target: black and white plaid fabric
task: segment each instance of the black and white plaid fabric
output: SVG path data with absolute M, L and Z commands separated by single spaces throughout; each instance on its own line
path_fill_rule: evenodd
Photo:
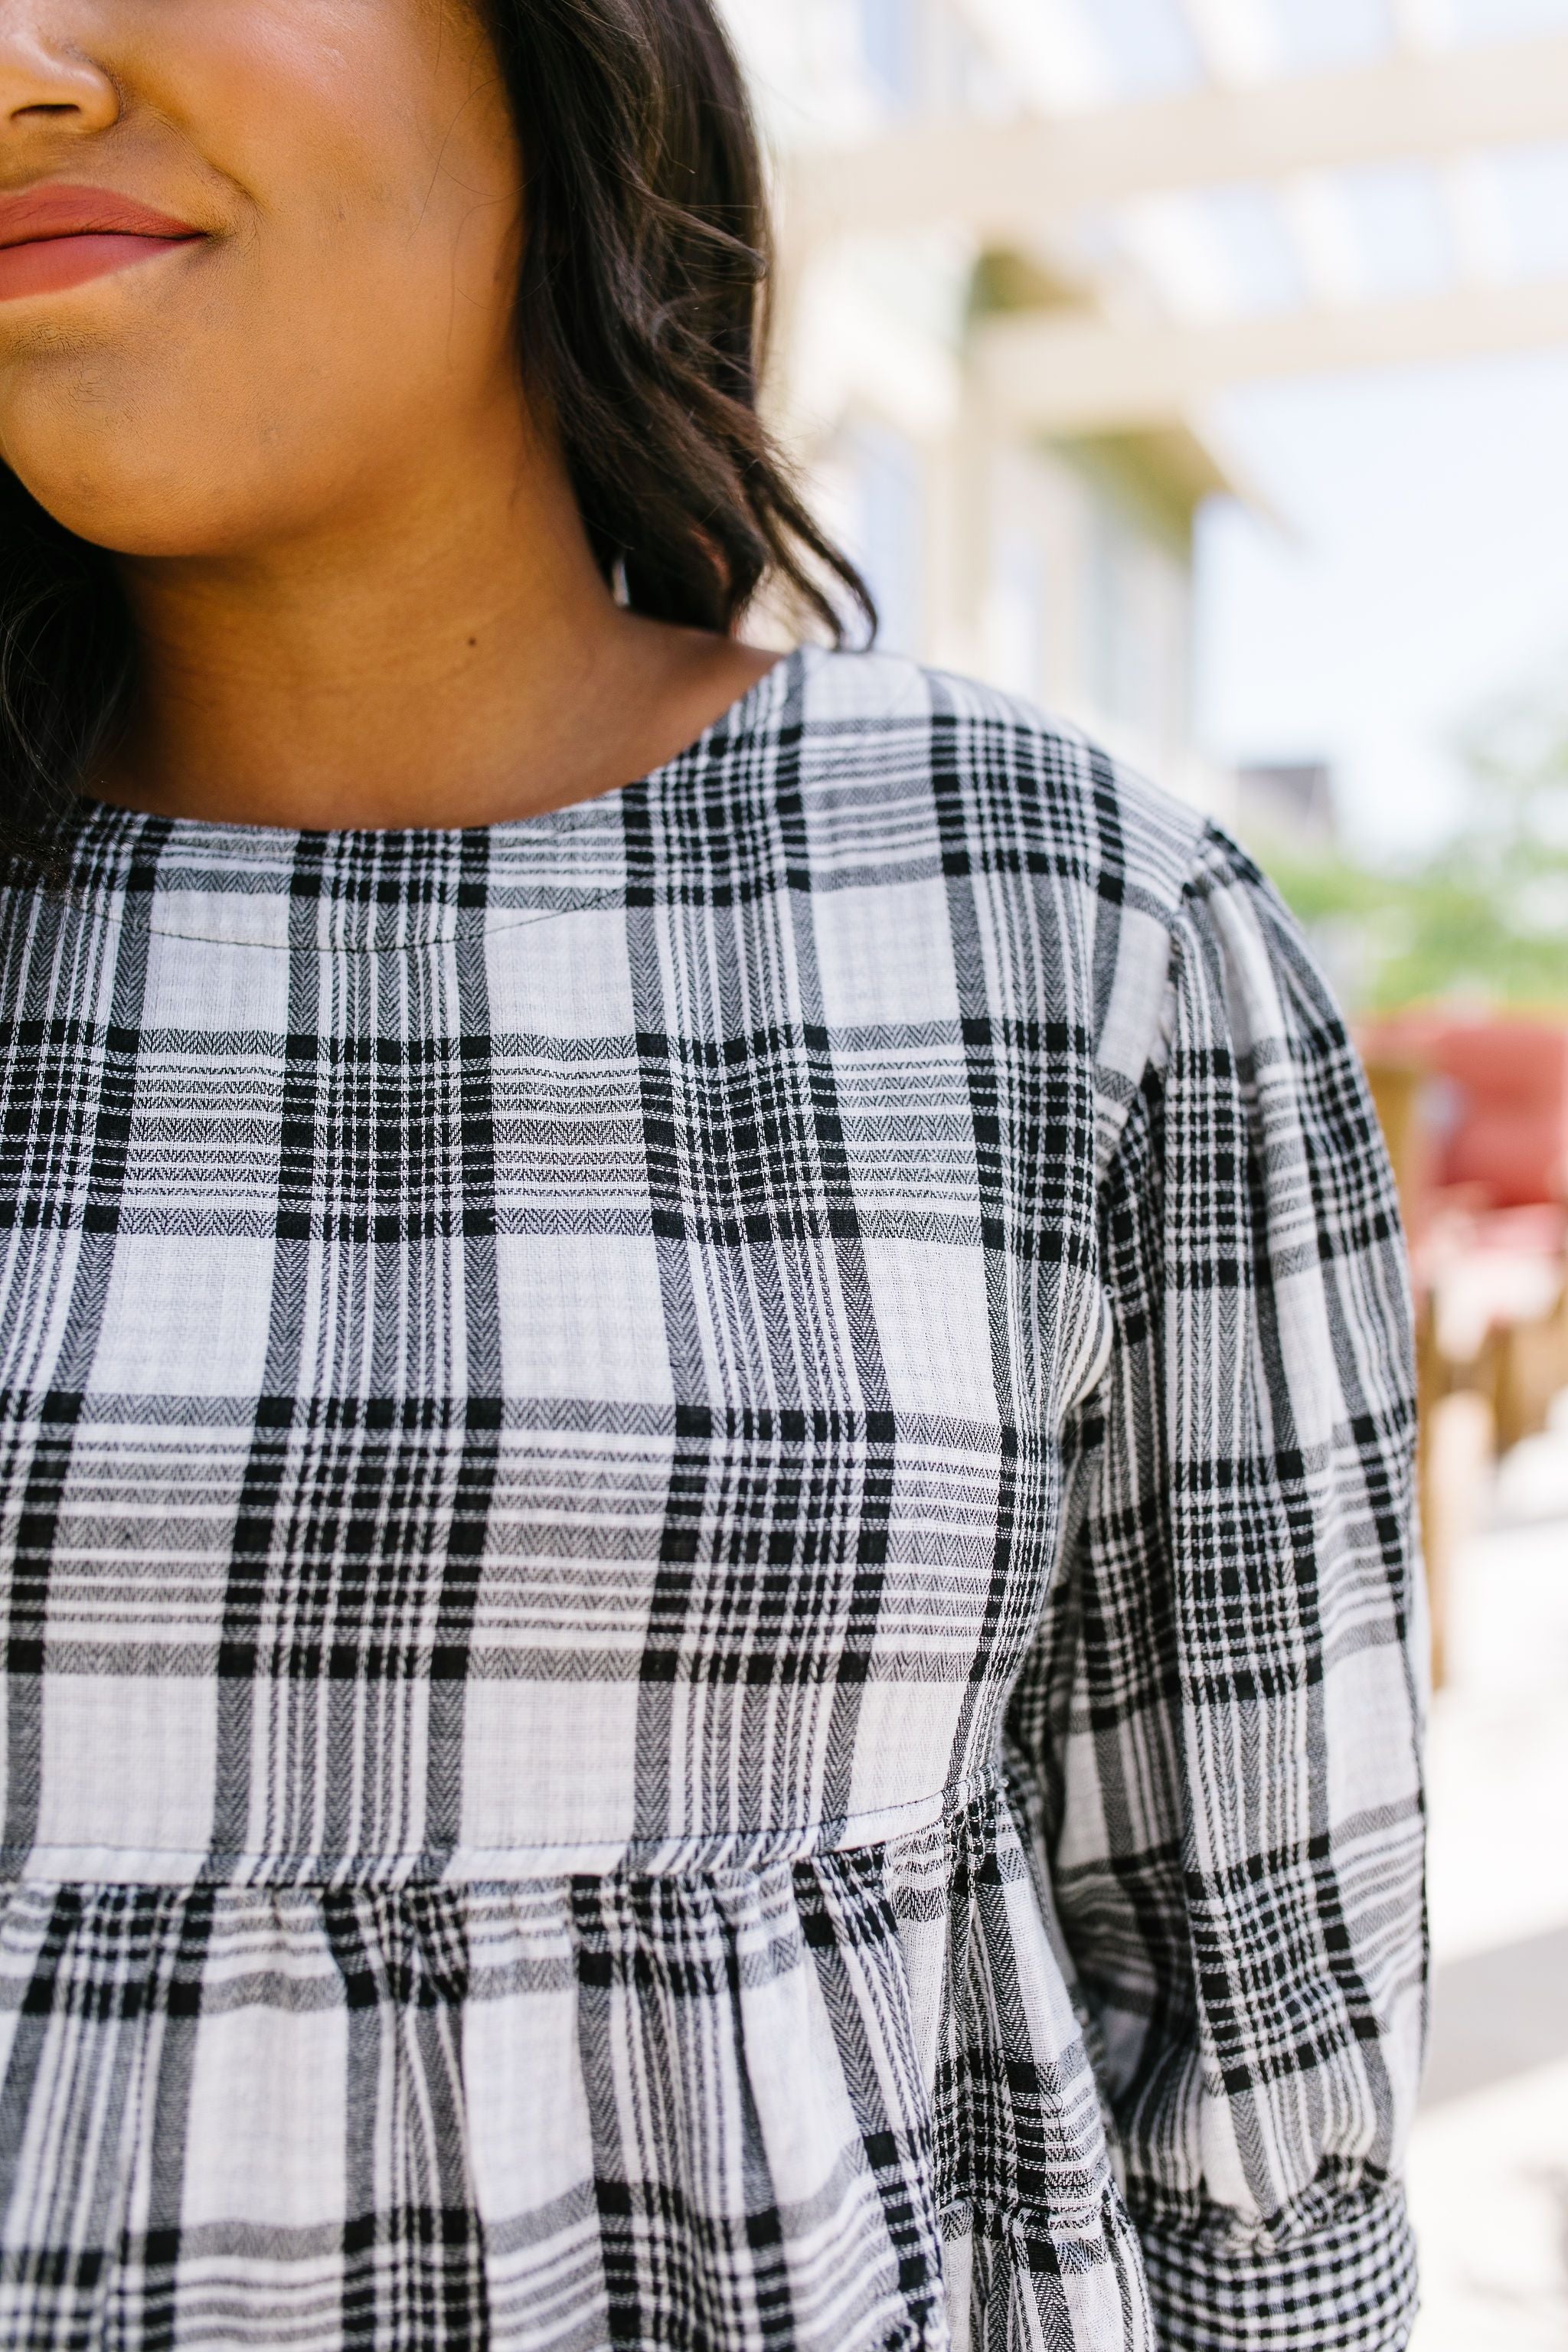
M 0 2342 L 14 2347 L 417 2352 L 1125 2352 L 1401 2347 L 1414 2302 L 1398 2170 L 1422 2042 L 1421 1796 L 1407 1313 L 1395 1213 L 1362 1079 L 1335 1013 L 1277 901 L 1222 837 L 1002 698 L 890 661 L 804 652 L 651 781 L 566 813 L 475 834 L 289 835 L 85 810 L 70 890 L 4 898 L 0 1223 L 5 1803 L 0 1899 Z

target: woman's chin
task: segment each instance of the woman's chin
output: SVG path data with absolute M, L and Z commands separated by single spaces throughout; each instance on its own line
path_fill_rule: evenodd
M 56 436 L 47 451 L 29 451 L 25 433 L 0 434 L 9 465 L 39 505 L 63 528 L 92 544 L 128 558 L 191 558 L 224 553 L 247 543 L 257 520 L 239 488 L 233 448 L 215 450 L 205 467 L 197 454 L 210 436 L 194 424 L 188 433 L 136 437 L 92 436 L 86 446 L 61 447 Z
M 77 478 L 68 489 L 58 494 L 22 475 L 38 503 L 66 530 L 91 544 L 125 558 L 175 559 L 208 553 L 222 535 L 202 526 L 196 516 L 183 517 L 172 511 L 166 490 L 141 494 L 121 483 L 100 483 Z

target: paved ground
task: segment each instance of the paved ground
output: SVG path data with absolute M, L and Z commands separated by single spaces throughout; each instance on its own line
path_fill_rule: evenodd
M 1518 1450 L 1502 1470 L 1492 1522 L 1468 1549 L 1454 1592 L 1451 1685 L 1435 1703 L 1431 1744 L 1432 1832 L 1431 1895 L 1436 1978 L 1433 2044 L 1424 2107 L 1412 2149 L 1411 2189 L 1423 2251 L 1425 2305 L 1412 2352 L 1568 2352 L 1568 1398 L 1552 1435 Z

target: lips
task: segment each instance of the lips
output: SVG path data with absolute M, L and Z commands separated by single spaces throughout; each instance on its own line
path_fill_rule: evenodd
M 201 242 L 204 233 L 183 221 L 114 191 L 53 183 L 0 197 L 0 300 L 65 289 L 181 247 Z

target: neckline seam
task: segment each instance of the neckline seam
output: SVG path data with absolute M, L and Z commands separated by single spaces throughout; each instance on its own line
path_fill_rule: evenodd
M 479 908 L 453 909 L 454 919 L 447 928 L 413 929 L 401 938 L 380 940 L 325 937 L 313 940 L 267 939 L 235 931 L 188 928 L 151 919 L 145 899 L 122 899 L 119 904 L 88 908 L 104 926 L 139 931 L 147 937 L 168 939 L 190 944 L 232 947 L 286 956 L 306 951 L 334 955 L 390 955 L 455 945 L 464 939 L 490 939 L 538 927 L 580 913 L 615 913 L 625 908 L 625 891 L 619 890 L 584 906 L 551 908 L 509 919 L 492 920 Z M 322 905 L 345 903 L 323 899 Z
M 90 831 L 109 836 L 102 847 L 117 856 L 133 856 L 138 839 L 153 825 L 168 828 L 167 843 L 195 836 L 254 848 L 268 864 L 293 863 L 304 843 L 320 844 L 327 855 L 343 855 L 343 845 L 362 845 L 357 854 L 367 857 L 406 853 L 409 845 L 423 845 L 459 857 L 464 842 L 509 835 L 520 840 L 531 830 L 620 806 L 630 794 L 665 785 L 688 763 L 710 761 L 716 751 L 734 751 L 761 732 L 760 720 L 776 695 L 784 706 L 795 679 L 819 647 L 802 643 L 784 652 L 759 679 L 686 745 L 644 774 L 585 797 L 529 814 L 470 825 L 315 828 L 261 825 L 193 815 L 167 815 L 79 794 L 71 814 L 71 850 L 79 853 Z M 93 877 L 73 877 L 75 887 L 100 887 Z

